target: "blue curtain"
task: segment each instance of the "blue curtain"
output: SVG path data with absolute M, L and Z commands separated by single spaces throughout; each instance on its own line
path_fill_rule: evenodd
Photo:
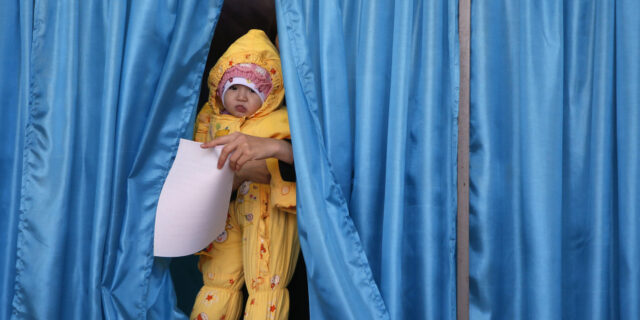
M 472 1 L 471 65 L 470 260 L 471 319 L 637 319 L 640 314 L 640 206 L 638 200 L 640 193 L 640 81 L 640 2 L 633 0 L 603 1 L 501 1 Z
M 0 235 L 0 319 L 168 319 L 185 317 L 175 307 L 175 299 L 166 260 L 153 260 L 152 243 L 156 200 L 180 138 L 189 136 L 210 41 L 222 1 L 37 1 L 3 1 L 0 7 L 0 91 L 0 191 Z
M 0 33 L 1 37 L 0 44 L 0 258 L 0 319 L 10 319 L 16 263 L 16 243 L 18 230 L 17 225 L 21 184 L 22 156 L 23 129 L 26 122 L 26 110 L 18 107 L 26 98 L 29 92 L 21 84 L 27 83 L 28 79 L 25 75 L 28 71 L 28 64 L 21 64 L 24 60 L 28 61 L 31 43 L 29 29 L 32 23 L 32 17 L 27 13 L 32 11 L 31 2 L 22 4 L 17 1 L 5 1 L 0 6 Z M 25 55 L 20 54 L 25 51 Z
M 278 25 L 297 177 L 299 231 L 309 279 L 310 312 L 313 319 L 455 319 L 455 243 L 458 82 L 457 1 L 348 1 L 326 0 L 321 1 L 277 0 L 276 4 Z

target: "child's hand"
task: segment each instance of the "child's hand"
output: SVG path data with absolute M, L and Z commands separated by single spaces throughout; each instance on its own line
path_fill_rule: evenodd
M 271 177 L 265 160 L 252 160 L 244 164 L 240 170 L 236 171 L 234 177 L 233 186 L 233 190 L 237 190 L 242 183 L 246 181 L 250 181 L 258 183 L 267 184 L 270 182 Z
M 230 168 L 234 171 L 239 171 L 247 161 L 254 160 L 260 160 L 273 157 L 288 163 L 293 163 L 293 156 L 291 146 L 288 142 L 280 140 L 268 138 L 263 138 L 244 134 L 239 132 L 235 132 L 228 135 L 217 138 L 200 146 L 203 148 L 209 148 L 224 144 L 217 166 L 219 169 L 223 167 L 228 157 Z

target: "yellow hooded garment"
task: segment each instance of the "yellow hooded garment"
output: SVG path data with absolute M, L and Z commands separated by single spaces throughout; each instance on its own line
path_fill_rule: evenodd
M 262 30 L 250 30 L 249 32 L 234 42 L 222 56 L 211 70 L 208 79 L 208 84 L 210 93 L 208 101 L 203 107 L 198 116 L 195 131 L 195 140 L 201 142 L 207 142 L 213 137 L 222 135 L 237 131 L 250 135 L 280 139 L 286 139 L 290 138 L 287 113 L 285 108 L 281 106 L 284 96 L 284 91 L 280 58 L 277 50 Z M 220 114 L 223 109 L 221 98 L 217 96 L 217 87 L 224 73 L 232 66 L 244 63 L 252 63 L 260 66 L 269 72 L 272 84 L 272 89 L 262 105 L 254 114 L 246 118 L 240 118 L 227 114 Z
M 190 319 L 236 319 L 242 314 L 245 319 L 287 319 L 289 311 L 289 294 L 286 288 L 291 279 L 299 253 L 299 245 L 295 212 L 295 182 L 282 181 L 277 159 L 269 158 L 266 163 L 272 179 L 268 185 L 249 181 L 244 182 L 237 191 L 237 198 L 230 203 L 225 231 L 206 249 L 200 253 L 199 267 L 202 272 L 204 285 L 196 298 Z M 232 44 L 210 71 L 208 82 L 210 93 L 208 101 L 198 115 L 195 131 L 195 141 L 206 142 L 214 137 L 238 131 L 249 135 L 287 140 L 290 136 L 286 109 L 281 105 L 284 93 L 280 60 L 277 50 L 262 31 L 252 30 Z M 272 88 L 261 107 L 251 116 L 242 118 L 220 113 L 223 109 L 221 99 L 217 95 L 217 87 L 225 72 L 235 64 L 253 63 L 268 71 L 271 78 Z M 246 281 L 249 296 L 246 308 L 242 307 L 242 287 Z

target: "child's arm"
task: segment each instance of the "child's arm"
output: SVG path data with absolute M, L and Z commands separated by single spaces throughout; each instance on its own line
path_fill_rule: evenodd
M 221 145 L 225 145 L 221 153 L 218 164 L 218 168 L 222 168 L 228 157 L 229 159 L 230 168 L 235 171 L 240 170 L 244 164 L 251 160 L 261 160 L 269 158 L 275 158 L 284 162 L 291 164 L 293 163 L 293 156 L 292 147 L 289 142 L 281 140 L 269 138 L 263 138 L 244 134 L 237 132 L 217 138 L 200 146 L 203 148 L 209 148 Z

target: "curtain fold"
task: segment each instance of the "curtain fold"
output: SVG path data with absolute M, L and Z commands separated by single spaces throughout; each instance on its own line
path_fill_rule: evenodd
M 640 301 L 640 232 L 640 210 L 637 199 L 640 192 L 640 148 L 637 139 L 640 135 L 640 44 L 640 24 L 635 18 L 640 11 L 640 2 L 622 0 L 618 1 L 559 1 L 517 2 L 510 1 L 472 2 L 471 64 L 470 249 L 470 319 L 632 319 L 640 314 L 636 301 Z
M 18 230 L 18 215 L 21 186 L 22 158 L 23 154 L 21 146 L 24 140 L 24 127 L 26 123 L 27 115 L 26 108 L 18 108 L 17 105 L 25 105 L 29 95 L 28 85 L 29 81 L 29 67 L 28 63 L 31 44 L 31 35 L 32 17 L 29 13 L 33 11 L 32 2 L 5 1 L 0 6 L 1 17 L 0 22 L 0 33 L 3 38 L 0 42 L 0 72 L 1 76 L 0 94 L 0 233 L 0 285 L 0 318 L 9 319 L 11 315 L 11 303 L 14 293 L 14 280 L 16 272 L 16 245 Z
M 0 227 L 8 239 L 2 238 L 2 275 L 0 279 L 0 318 L 31 319 L 98 319 L 185 318 L 175 307 L 175 298 L 166 260 L 153 261 L 152 244 L 156 200 L 181 136 L 189 137 L 209 45 L 222 0 L 190 1 L 90 1 L 74 2 L 26 1 L 3 4 L 1 21 L 3 38 L 0 48 L 2 56 L 2 144 L 0 148 L 1 200 L 3 215 Z
M 278 0 L 276 4 L 279 36 L 297 177 L 299 231 L 309 280 L 310 312 L 313 319 L 455 319 L 455 254 L 456 168 L 458 85 L 457 1 L 408 1 L 394 2 L 329 0 L 317 2 Z

